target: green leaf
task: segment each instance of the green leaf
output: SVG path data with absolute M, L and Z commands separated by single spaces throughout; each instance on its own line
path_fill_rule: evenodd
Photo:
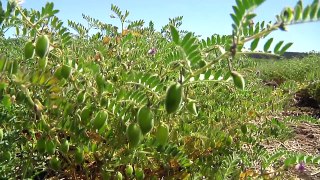
M 260 29 L 260 23 L 258 22 L 255 26 L 254 34 L 255 34 L 259 33 Z
M 119 8 L 115 5 L 111 4 L 111 10 L 119 17 L 117 18 L 121 18 L 122 14 L 122 13 Z
M 300 5 L 296 5 L 294 12 L 294 20 L 297 21 L 301 19 L 302 15 L 302 7 Z
M 208 46 L 206 41 L 203 39 L 201 41 L 201 46 L 199 47 L 203 48 Z
M 201 54 L 199 50 L 197 50 L 188 55 L 188 59 L 192 59 L 196 56 L 201 56 Z
M 274 49 L 274 53 L 277 54 L 278 54 L 280 48 L 284 42 L 285 41 L 280 41 L 279 43 L 275 45 Z
M 205 79 L 209 79 L 209 78 L 211 75 L 211 69 L 209 69 L 205 74 Z
M 313 159 L 313 156 L 307 156 L 305 159 L 305 163 L 307 164 L 311 164 Z
M 207 37 L 207 41 L 206 42 L 208 46 L 211 46 L 213 44 L 212 39 L 209 38 L 211 37 Z
M 287 153 L 281 151 L 279 152 L 278 152 L 274 154 L 270 157 L 269 157 L 267 161 L 268 161 L 268 167 L 269 165 L 269 164 L 274 162 L 274 161 L 279 159 L 280 158 Z
M 285 53 L 292 45 L 294 43 L 288 43 L 284 46 L 283 46 L 279 53 L 281 55 Z
M 232 72 L 228 71 L 223 78 L 223 80 L 228 80 L 230 78 L 231 74 L 231 73 Z
M 302 0 L 300 0 L 297 2 L 297 6 L 298 5 L 302 8 L 303 7 L 303 3 Z
M 296 164 L 297 158 L 295 157 L 289 157 L 285 159 L 284 164 L 286 167 L 289 167 L 295 164 Z
M 256 6 L 260 6 L 265 0 L 254 0 L 254 2 Z
M 320 163 L 320 156 L 315 158 L 312 160 L 312 163 L 317 164 L 319 165 Z
M 243 0 L 243 4 L 245 8 L 245 9 L 249 9 L 251 5 L 250 6 L 250 2 L 249 1 L 251 0 Z
M 252 20 L 255 16 L 256 18 L 256 14 L 254 13 L 249 13 L 249 15 L 248 13 L 246 17 L 247 21 L 248 21 Z
M 193 38 L 189 39 L 189 41 L 183 45 L 182 46 L 185 52 L 187 52 L 191 47 L 192 46 L 196 39 L 195 37 L 191 37 Z
M 230 14 L 230 15 L 236 26 L 239 26 L 240 22 L 238 18 L 235 14 Z
M 240 15 L 240 12 L 238 8 L 236 7 L 238 6 L 232 6 L 233 10 L 235 14 L 235 16 L 239 18 L 240 17 L 241 19 L 242 15 L 241 13 Z
M 273 41 L 273 38 L 271 38 L 265 43 L 264 48 L 264 52 L 268 52 L 269 49 Z
M 248 28 L 247 27 L 243 27 L 243 34 L 244 36 L 248 36 L 249 32 Z
M 265 22 L 266 21 L 262 21 L 260 26 L 262 30 L 264 28 Z
M 179 33 L 175 27 L 171 25 L 170 26 L 171 35 L 173 42 L 177 45 L 179 45 Z
M 191 59 L 190 60 L 192 64 L 194 64 L 201 60 L 201 56 L 199 53 L 198 55 L 194 57 Z
M 10 95 L 6 94 L 8 95 L 4 95 L 2 101 L 2 103 L 6 109 L 10 109 L 12 102 L 11 104 L 11 100 Z
M 310 14 L 310 19 L 312 19 L 316 18 L 317 12 L 319 8 L 318 5 L 318 0 L 317 2 L 312 4 Z
M 222 69 L 219 69 L 214 75 L 214 80 L 218 80 L 221 76 L 222 72 Z
M 302 19 L 305 20 L 308 18 L 309 18 L 310 14 L 310 11 L 311 9 L 309 5 L 304 9 Z
M 249 36 L 252 36 L 254 33 L 254 26 L 250 26 L 249 31 Z
M 216 42 L 217 44 L 221 44 L 221 40 L 220 35 L 217 35 L 216 38 Z
M 244 14 L 246 9 L 245 8 L 241 0 L 236 0 L 236 3 L 240 13 L 242 16 Z M 242 17 L 238 17 L 241 19 L 242 19 Z
M 216 43 L 216 37 L 217 36 L 213 35 L 211 37 L 211 45 L 215 45 Z
M 192 32 L 190 32 L 186 34 L 183 39 L 181 43 L 181 46 L 184 46 L 190 39 L 192 35 Z
M 185 49 L 185 52 L 187 55 L 188 56 L 193 53 L 193 52 L 199 48 L 199 45 L 197 44 L 195 44 L 190 47 L 191 48 Z
M 251 46 L 251 51 L 254 51 L 256 48 L 259 42 L 260 38 L 256 38 L 258 39 L 254 39 L 252 42 L 250 48 Z
M 226 36 L 224 36 L 226 35 L 222 36 L 221 40 L 221 44 L 225 44 L 226 40 Z

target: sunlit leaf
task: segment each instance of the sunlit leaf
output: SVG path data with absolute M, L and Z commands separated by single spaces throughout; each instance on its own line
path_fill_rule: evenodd
M 306 6 L 303 12 L 302 19 L 305 20 L 309 18 L 310 16 L 310 11 L 311 9 L 309 5 L 307 6 Z
M 242 15 L 239 10 L 237 6 L 232 6 L 234 12 L 236 17 L 239 18 L 243 17 L 242 16 Z
M 183 39 L 181 43 L 181 46 L 184 46 L 190 39 L 192 35 L 192 32 L 190 32 L 186 34 Z
M 274 53 L 277 54 L 278 54 L 280 48 L 284 42 L 285 41 L 281 41 L 275 45 L 274 49 Z
M 256 6 L 260 6 L 265 0 L 254 0 Z
M 243 4 L 246 9 L 249 9 L 250 5 L 251 7 L 250 0 L 243 0 Z
M 235 25 L 239 26 L 240 22 L 238 18 L 235 14 L 230 14 L 230 15 L 232 19 L 235 24 Z
M 319 4 L 318 0 L 317 2 L 312 4 L 310 14 L 310 19 L 314 19 L 316 17 L 318 9 L 319 9 L 319 7 L 318 2 Z
M 287 43 L 287 44 L 283 46 L 279 53 L 281 55 L 285 53 L 293 44 L 294 43 Z
M 175 44 L 179 45 L 179 33 L 175 27 L 171 25 L 170 27 L 171 35 L 172 39 Z
M 251 51 L 254 51 L 256 48 L 259 42 L 260 38 L 256 38 L 258 39 L 254 39 L 251 44 L 250 49 L 251 47 Z
M 269 49 L 273 41 L 273 38 L 271 38 L 265 43 L 264 48 L 264 52 L 268 52 Z
M 302 17 L 302 7 L 300 5 L 296 5 L 294 12 L 294 20 L 297 21 L 301 19 Z
M 188 51 L 191 47 L 195 41 L 196 39 L 197 38 L 193 37 L 188 40 L 190 41 L 188 41 L 183 45 L 182 46 L 185 52 L 189 52 Z

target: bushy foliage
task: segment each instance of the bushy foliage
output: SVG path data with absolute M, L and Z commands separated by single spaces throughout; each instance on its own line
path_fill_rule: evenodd
M 59 19 L 53 3 L 47 3 L 40 11 L 24 9 L 10 0 L 5 11 L 0 5 L 1 42 L 0 73 L 0 127 L 2 135 L 0 143 L 0 177 L 19 179 L 57 177 L 61 178 L 108 179 L 112 177 L 134 178 L 171 177 L 178 179 L 203 177 L 221 179 L 240 177 L 258 161 L 262 161 L 261 169 L 265 169 L 280 157 L 287 158 L 283 166 L 288 167 L 297 163 L 301 159 L 295 159 L 287 152 L 268 155 L 259 145 L 263 132 L 259 130 L 259 125 L 250 122 L 270 111 L 276 111 L 281 100 L 272 98 L 271 87 L 259 92 L 254 89 L 255 84 L 246 81 L 242 74 L 248 74 L 243 68 L 247 65 L 243 45 L 251 41 L 251 50 L 256 49 L 259 40 L 277 29 L 285 30 L 288 25 L 320 20 L 319 1 L 314 1 L 311 5 L 303 6 L 300 0 L 293 9 L 287 7 L 278 15 L 275 23 L 251 23 L 256 15 L 253 10 L 264 2 L 261 0 L 237 0 L 231 15 L 233 22 L 231 35 L 215 35 L 202 41 L 191 32 L 179 30 L 183 17 L 174 18 L 159 32 L 155 30 L 153 21 L 146 26 L 144 20 L 128 21 L 129 11 L 123 12 L 113 4 L 110 9 L 115 13 L 110 18 L 117 18 L 121 23 L 121 28 L 102 22 L 83 13 L 83 18 L 89 23 L 88 27 L 71 20 L 67 21 L 69 28 Z M 279 55 L 285 52 L 292 44 L 280 41 L 275 46 L 272 53 Z M 251 154 L 241 147 L 247 144 L 253 145 L 261 154 Z M 12 28 L 16 29 L 16 36 L 12 38 L 5 38 L 3 33 Z M 273 39 L 269 39 L 264 46 L 265 53 L 269 51 Z M 319 158 L 307 156 L 308 163 L 319 163 Z M 142 126 L 140 118 L 147 118 Z M 264 176 L 263 170 L 257 176 Z M 261 155 L 267 159 L 257 158 Z M 283 97 L 280 93 L 275 97 Z M 257 94 L 265 98 L 261 100 Z
M 320 62 L 319 57 L 315 55 L 311 55 L 306 58 L 301 59 L 295 58 L 287 60 L 260 60 L 262 61 L 257 68 L 258 70 L 259 68 L 259 73 L 261 78 L 266 81 L 270 81 L 274 80 L 277 81 L 281 81 L 283 82 L 287 80 L 292 80 L 297 81 L 302 83 L 305 82 L 311 82 L 320 78 L 320 68 L 318 65 Z M 270 65 L 270 61 L 275 65 L 271 66 Z M 309 70 L 312 69 L 312 71 Z

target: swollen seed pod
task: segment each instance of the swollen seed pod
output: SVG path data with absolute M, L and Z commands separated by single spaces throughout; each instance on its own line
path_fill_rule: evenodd
M 126 167 L 125 171 L 127 176 L 130 176 L 128 177 L 132 176 L 133 172 L 133 168 L 132 165 L 128 164 Z
M 135 169 L 135 176 L 137 180 L 143 180 L 145 176 L 144 173 L 143 169 L 139 168 L 136 168 L 138 169 Z
M 61 75 L 64 79 L 68 79 L 71 74 L 71 67 L 67 65 L 63 65 L 61 69 Z
M 144 106 L 138 110 L 137 116 L 137 120 L 141 130 L 144 135 L 151 131 L 154 125 L 153 115 L 151 111 L 148 107 Z
M 49 49 L 49 40 L 47 35 L 42 35 L 40 36 L 39 36 L 36 42 L 35 51 L 38 57 L 39 55 L 40 59 L 44 58 L 47 54 Z
M 91 115 L 92 115 L 92 111 L 90 107 L 87 106 L 83 108 L 80 114 L 81 119 L 81 123 L 82 121 L 84 125 L 85 123 L 85 125 L 89 123 Z
M 60 80 L 64 77 L 61 75 L 62 67 L 61 66 L 57 68 L 54 73 L 54 77 L 55 77 Z
M 41 58 L 39 61 L 39 69 L 43 69 L 42 70 L 46 68 L 48 60 L 47 58 Z
M 96 81 L 97 86 L 99 91 L 102 91 L 100 92 L 104 91 L 105 85 L 105 81 L 103 75 L 99 74 L 97 74 L 95 79 Z
M 240 89 L 244 90 L 245 86 L 245 81 L 242 75 L 239 73 L 235 71 L 231 71 L 231 75 L 233 79 L 235 86 L 239 88 Z
M 60 151 L 66 154 L 69 150 L 69 144 L 68 140 L 65 139 L 65 141 L 64 139 L 60 146 Z
M 192 114 L 196 116 L 198 115 L 197 109 L 196 108 L 196 104 L 193 102 L 189 102 L 186 107 L 187 107 L 188 111 Z
M 176 112 L 179 108 L 182 102 L 183 90 L 182 85 L 179 83 L 175 83 L 168 88 L 165 101 L 165 108 L 168 114 L 170 114 Z
M 169 135 L 169 130 L 167 125 L 166 124 L 162 124 L 158 126 L 156 134 L 156 139 L 159 144 L 163 146 L 167 143 Z
M 244 135 L 245 134 L 248 132 L 248 128 L 247 128 L 246 124 L 242 124 L 244 125 L 241 125 L 241 131 Z
M 116 174 L 116 175 L 115 179 L 118 180 L 122 180 L 123 178 L 123 174 L 122 176 L 121 172 L 118 171 Z
M 30 41 L 26 43 L 24 49 L 24 55 L 25 59 L 29 59 L 34 57 L 35 51 L 35 47 L 31 41 Z
M 105 124 L 107 120 L 108 115 L 106 111 L 99 111 L 96 115 L 96 116 L 93 120 L 92 124 L 93 128 L 98 130 L 102 128 Z
M 138 124 L 134 123 L 131 123 L 127 128 L 127 132 L 126 132 L 128 139 L 130 148 L 133 147 L 137 146 L 140 142 L 142 138 L 142 133 L 140 128 Z
M 60 169 L 61 165 L 61 163 L 59 159 L 55 156 L 51 158 L 49 163 L 51 168 L 54 170 L 56 170 L 56 171 Z
M 225 143 L 226 141 L 226 145 L 230 146 L 232 144 L 233 140 L 232 136 L 230 134 L 227 138 L 226 136 Z

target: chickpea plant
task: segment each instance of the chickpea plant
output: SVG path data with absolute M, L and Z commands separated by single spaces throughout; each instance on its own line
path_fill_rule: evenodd
M 186 120 L 191 119 L 195 128 L 200 120 L 213 118 L 204 116 L 205 111 L 212 112 L 214 108 L 206 109 L 196 95 L 200 86 L 204 86 L 209 94 L 216 91 L 217 87 L 230 86 L 230 79 L 240 91 L 245 91 L 247 85 L 244 76 L 234 66 L 234 61 L 246 54 L 254 53 L 260 41 L 276 30 L 287 31 L 289 25 L 320 21 L 319 0 L 304 7 L 300 0 L 294 8 L 286 7 L 276 18 L 276 22 L 260 22 L 252 23 L 257 14 L 253 11 L 265 0 L 236 0 L 231 17 L 233 21 L 231 35 L 217 35 L 201 40 L 191 32 L 179 30 L 182 20 L 182 16 L 171 19 L 169 23 L 162 28 L 161 32 L 156 31 L 152 20 L 147 26 L 143 20 L 128 21 L 129 11 L 122 12 L 116 5 L 111 5 L 111 10 L 114 14 L 109 17 L 119 19 L 121 23 L 120 28 L 83 14 L 82 17 L 88 22 L 87 26 L 68 20 L 67 26 L 56 16 L 60 10 L 54 9 L 54 3 L 47 3 L 40 11 L 24 9 L 14 1 L 8 1 L 6 10 L 0 2 L 1 43 L 0 70 L 0 176 L 4 178 L 41 178 L 60 177 L 94 179 L 150 178 L 173 177 L 177 179 L 206 177 L 211 178 L 222 178 L 239 177 L 241 172 L 237 170 L 241 159 L 238 153 L 242 142 L 239 133 L 217 131 L 208 136 L 200 130 L 192 130 Z M 262 53 L 270 54 L 269 49 L 275 43 L 272 55 L 281 56 L 292 44 L 270 38 L 264 44 Z M 280 157 L 287 158 L 284 166 L 293 166 L 296 162 L 291 154 L 283 152 L 269 157 L 263 164 L 264 170 Z M 15 39 L 5 38 L 4 33 L 14 27 L 16 31 Z M 305 163 L 319 163 L 319 158 L 308 156 Z M 250 132 L 245 124 L 241 126 L 241 136 L 245 136 Z M 243 45 L 250 42 L 251 52 L 243 51 Z M 216 69 L 215 65 L 219 66 L 225 64 L 227 68 Z M 71 34 L 70 28 L 76 32 Z M 207 130 L 212 124 L 208 123 Z M 92 29 L 99 30 L 92 33 Z M 211 137 L 216 138 L 210 142 Z

